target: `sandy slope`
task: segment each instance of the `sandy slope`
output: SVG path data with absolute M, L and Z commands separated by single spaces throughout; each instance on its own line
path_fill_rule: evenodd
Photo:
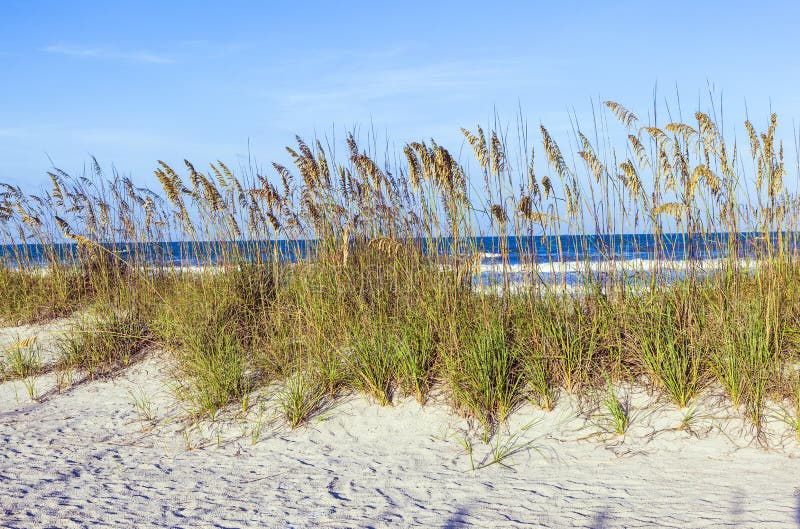
M 800 466 L 796 441 L 787 438 L 783 447 L 769 450 L 745 444 L 740 420 L 719 420 L 726 410 L 708 404 L 708 415 L 695 423 L 699 438 L 675 429 L 682 414 L 669 406 L 655 406 L 643 392 L 632 394 L 633 425 L 625 439 L 600 434 L 600 419 L 585 420 L 590 413 L 564 400 L 552 413 L 521 409 L 498 437 L 500 444 L 511 443 L 519 451 L 503 461 L 511 468 L 496 464 L 474 471 L 458 440 L 468 425 L 437 404 L 422 408 L 408 400 L 384 409 L 354 397 L 329 410 L 305 428 L 290 432 L 273 419 L 274 407 L 267 399 L 252 407 L 247 417 L 225 416 L 199 430 L 183 423 L 165 385 L 168 380 L 158 356 L 152 355 L 114 380 L 81 384 L 37 403 L 27 401 L 23 390 L 15 398 L 12 383 L 0 384 L 0 527 L 436 527 L 800 527 Z M 159 422 L 149 431 L 134 406 L 131 393 L 150 396 Z M 473 437 L 476 464 L 487 461 L 492 449 Z M 55 381 L 42 377 L 41 392 Z
M 0 329 L 0 354 L 16 342 L 31 338 L 35 339 L 34 349 L 42 366 L 46 368 L 52 366 L 57 359 L 57 341 L 69 327 L 77 321 L 73 318 L 61 318 L 45 324 L 12 326 Z

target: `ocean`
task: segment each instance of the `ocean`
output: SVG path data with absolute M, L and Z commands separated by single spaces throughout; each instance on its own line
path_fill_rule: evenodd
M 575 283 L 589 270 L 602 268 L 594 265 L 607 262 L 637 264 L 631 268 L 653 269 L 646 263 L 665 262 L 672 269 L 681 270 L 681 263 L 718 260 L 735 254 L 737 259 L 755 259 L 771 248 L 782 246 L 793 253 L 798 250 L 798 234 L 783 232 L 764 233 L 746 232 L 733 235 L 726 233 L 715 233 L 691 236 L 685 233 L 669 233 L 658 236 L 651 234 L 529 236 L 511 236 L 504 239 L 488 236 L 459 240 L 459 253 L 470 253 L 481 256 L 481 281 L 488 283 L 499 282 L 504 274 L 516 282 L 528 279 L 535 273 L 543 280 L 559 276 L 561 281 Z M 259 255 L 263 258 L 270 258 L 276 249 L 281 259 L 290 261 L 311 256 L 316 243 L 312 240 L 194 242 L 107 243 L 103 245 L 123 259 L 136 255 L 139 263 L 144 262 L 159 266 L 212 266 L 218 263 L 222 255 L 229 255 L 234 248 L 245 259 Z M 59 243 L 51 245 L 32 244 L 22 245 L 0 245 L 0 263 L 13 267 L 21 261 L 34 264 L 45 264 L 50 254 L 67 261 L 76 254 L 77 245 L 70 243 Z M 456 246 L 452 237 L 432 240 L 415 240 L 426 253 L 449 254 Z M 503 246 L 508 258 L 503 262 Z

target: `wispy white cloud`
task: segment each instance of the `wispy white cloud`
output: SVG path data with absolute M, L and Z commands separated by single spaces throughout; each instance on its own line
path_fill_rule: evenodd
M 254 69 L 250 75 L 254 79 L 268 79 L 269 82 L 253 83 L 243 82 L 231 88 L 250 100 L 261 103 L 270 116 L 270 125 L 282 131 L 306 133 L 312 126 L 314 131 L 333 123 L 358 124 L 369 123 L 391 131 L 392 139 L 432 135 L 445 141 L 460 141 L 459 126 L 488 117 L 497 102 L 517 102 L 519 95 L 530 99 L 541 93 L 555 90 L 563 70 L 570 66 L 562 61 L 538 55 L 486 49 L 476 50 L 471 60 L 445 53 L 436 54 L 408 46 L 386 49 L 360 50 L 323 50 L 317 54 L 307 52 L 283 59 L 267 68 Z
M 16 140 L 25 140 L 33 138 L 44 133 L 48 133 L 60 127 L 57 125 L 42 125 L 40 126 L 28 126 L 6 127 L 0 127 L 0 138 L 4 138 Z
M 148 130 L 136 130 L 111 127 L 87 127 L 67 122 L 43 123 L 45 122 L 20 126 L 0 127 L 0 138 L 15 141 L 23 141 L 30 144 L 39 144 L 43 142 L 48 144 L 62 145 L 66 144 L 83 146 L 116 145 L 149 146 L 153 147 L 164 144 L 164 137 L 155 132 Z
M 125 61 L 154 64 L 166 64 L 174 62 L 173 58 L 166 55 L 144 50 L 126 51 L 108 48 L 83 46 L 77 45 L 53 44 L 41 49 L 48 53 L 58 54 L 72 57 L 94 59 Z
M 526 90 L 536 87 L 554 86 L 555 73 L 562 65 L 550 61 L 525 57 L 508 57 L 500 59 L 465 61 L 432 61 L 409 65 L 389 65 L 380 60 L 342 65 L 337 71 L 280 87 L 266 89 L 261 92 L 286 108 L 326 108 L 331 105 L 387 103 L 421 98 L 430 103 L 437 101 L 474 100 L 507 90 L 515 91 Z
M 193 58 L 206 59 L 221 59 L 241 57 L 246 57 L 250 54 L 256 53 L 262 46 L 256 41 L 238 41 L 224 42 L 201 39 L 195 39 L 193 40 L 185 40 L 175 43 L 176 51 L 181 55 Z

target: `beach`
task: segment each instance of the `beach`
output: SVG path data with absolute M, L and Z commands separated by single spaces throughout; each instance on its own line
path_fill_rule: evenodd
M 55 372 L 35 377 L 36 402 L 29 399 L 21 380 L 0 384 L 0 526 L 5 527 L 376 527 L 800 527 L 800 448 L 779 421 L 768 421 L 765 441 L 754 440 L 752 429 L 719 398 L 705 397 L 688 428 L 681 428 L 684 412 L 636 387 L 618 389 L 629 398 L 631 424 L 623 437 L 605 429 L 602 412 L 565 395 L 550 412 L 526 404 L 514 412 L 489 441 L 435 397 L 424 407 L 410 399 L 400 399 L 392 406 L 380 406 L 360 395 L 346 396 L 312 418 L 306 425 L 292 430 L 278 417 L 268 391 L 251 396 L 247 409 L 226 409 L 211 420 L 188 421 L 172 393 L 169 360 L 156 349 L 110 379 L 81 382 L 79 373 L 58 392 Z M 53 338 L 67 324 L 63 321 L 3 330 L 4 341 L 37 334 L 45 366 Z M 473 445 L 472 463 L 463 442 Z M 148 401 L 150 414 L 143 414 L 142 401 Z
M 800 528 L 800 104 L 795 87 L 798 3 L 670 2 L 603 3 L 325 2 L 2 2 L 0 8 L 0 211 L 0 529 L 153 528 L 435 528 Z

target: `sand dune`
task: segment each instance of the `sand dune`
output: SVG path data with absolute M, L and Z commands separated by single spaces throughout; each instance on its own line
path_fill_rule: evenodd
M 301 429 L 290 431 L 274 417 L 274 407 L 267 397 L 256 398 L 247 415 L 234 410 L 198 427 L 184 422 L 167 386 L 169 380 L 163 359 L 156 351 L 113 380 L 82 383 L 33 403 L 14 381 L 0 385 L 0 527 L 437 527 L 800 527 L 800 462 L 797 442 L 773 423 L 769 450 L 753 443 L 746 426 L 719 402 L 708 398 L 692 432 L 676 430 L 683 412 L 656 402 L 642 390 L 629 389 L 633 423 L 625 438 L 604 433 L 602 421 L 590 408 L 564 398 L 552 413 L 523 407 L 487 446 L 441 403 L 421 406 L 405 399 L 390 407 L 380 407 L 356 396 L 345 399 Z M 474 465 L 491 463 L 493 450 L 506 444 L 515 454 L 475 471 L 459 439 L 465 436 L 474 444 Z M 131 394 L 150 397 L 156 424 L 143 422 Z M 51 375 L 37 381 L 43 395 L 56 383 Z

